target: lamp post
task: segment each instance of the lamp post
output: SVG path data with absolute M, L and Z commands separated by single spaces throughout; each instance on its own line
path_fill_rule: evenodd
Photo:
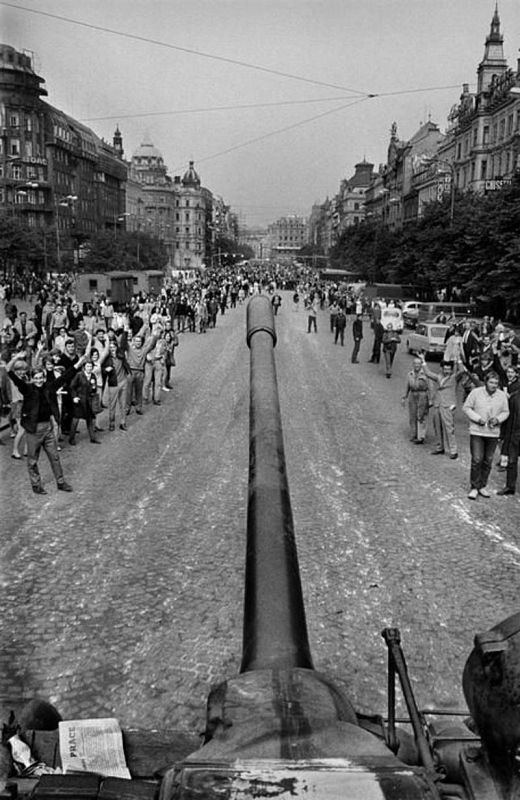
M 117 224 L 118 222 L 122 222 L 124 221 L 126 217 L 130 216 L 130 212 L 125 212 L 119 215 L 115 214 L 114 215 L 114 240 L 116 240 L 117 236 Z
M 61 257 L 60 226 L 59 221 L 60 220 L 59 207 L 66 207 L 70 208 L 79 198 L 75 195 L 70 194 L 60 198 L 55 197 L 56 227 L 56 250 L 58 270 L 60 273 L 62 268 Z
M 455 194 L 455 167 L 450 161 L 435 157 L 426 160 L 426 164 L 435 164 L 438 166 L 445 167 L 450 171 L 450 211 L 449 215 L 450 223 L 450 228 L 453 224 L 454 216 Z

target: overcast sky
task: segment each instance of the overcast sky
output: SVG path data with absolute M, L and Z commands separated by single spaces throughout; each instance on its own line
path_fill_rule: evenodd
M 391 124 L 396 120 L 400 139 L 409 139 L 428 117 L 444 131 L 450 106 L 458 102 L 463 82 L 474 88 L 496 0 L 16 0 L 0 4 L 0 31 L 4 43 L 33 53 L 35 70 L 45 79 L 49 102 L 89 125 L 100 136 L 111 141 L 116 124 L 120 125 L 127 159 L 146 136 L 161 150 L 171 176 L 183 173 L 193 159 L 203 184 L 230 204 L 246 225 L 266 224 L 287 213 L 309 215 L 312 204 L 336 193 L 341 179 L 353 175 L 355 164 L 365 158 L 377 166 L 385 162 Z M 498 0 L 506 59 L 515 69 L 520 45 L 520 6 L 518 0 Z M 368 94 L 387 95 L 367 99 Z

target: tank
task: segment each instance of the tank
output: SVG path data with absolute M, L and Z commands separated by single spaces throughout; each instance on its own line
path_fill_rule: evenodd
M 270 300 L 262 295 L 251 298 L 247 310 L 247 344 L 250 350 L 250 392 L 249 471 L 242 660 L 239 674 L 221 683 L 210 692 L 207 703 L 206 726 L 203 745 L 164 775 L 159 800 L 286 798 L 361 800 L 449 800 L 503 800 L 519 796 L 513 762 L 496 756 L 505 740 L 511 754 L 518 743 L 518 705 L 505 738 L 480 736 L 477 724 L 501 726 L 500 712 L 516 695 L 510 684 L 503 682 L 503 697 L 492 712 L 489 708 L 493 687 L 474 689 L 482 677 L 477 655 L 471 655 L 465 675 L 474 719 L 456 714 L 439 718 L 440 713 L 419 711 L 412 689 L 398 629 L 386 629 L 381 633 L 388 650 L 388 708 L 386 718 L 361 716 L 344 690 L 314 668 L 309 644 L 284 452 L 274 352 L 277 338 Z M 395 697 L 398 680 L 409 714 L 407 729 L 396 726 Z
M 344 688 L 314 668 L 309 642 L 285 460 L 275 361 L 276 331 L 270 298 L 260 295 L 249 300 L 246 341 L 250 351 L 249 472 L 242 647 L 240 671 L 209 691 L 203 744 L 161 773 L 159 800 L 351 800 L 519 800 L 520 796 L 520 612 L 477 635 L 464 670 L 463 689 L 469 710 L 459 713 L 419 709 L 414 695 L 398 628 L 385 628 L 381 635 L 388 654 L 387 681 L 388 702 L 385 716 L 360 714 Z M 157 796 L 154 783 L 120 781 L 101 797 L 116 800 Z M 36 703 L 29 711 L 23 726 L 55 728 L 58 716 L 53 708 Z M 38 797 L 77 797 L 64 776 L 54 776 L 54 795 L 43 786 Z M 407 709 L 407 719 L 396 720 L 396 691 L 398 684 Z

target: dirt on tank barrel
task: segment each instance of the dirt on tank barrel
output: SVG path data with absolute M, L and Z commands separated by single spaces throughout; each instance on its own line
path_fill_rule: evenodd
M 208 696 L 204 745 L 165 775 L 161 788 L 160 800 L 194 800 L 198 798 L 288 798 L 362 800 L 440 800 L 431 771 L 404 763 L 388 748 L 383 735 L 375 735 L 361 724 L 352 704 L 339 687 L 313 668 L 307 632 L 285 461 L 274 353 L 276 335 L 270 299 L 261 295 L 251 298 L 247 311 L 247 343 L 250 349 L 250 451 L 244 610 L 243 654 L 239 676 L 221 682 Z

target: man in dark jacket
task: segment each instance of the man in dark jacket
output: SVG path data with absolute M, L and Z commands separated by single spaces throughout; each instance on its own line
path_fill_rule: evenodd
M 374 318 L 373 327 L 374 335 L 373 348 L 371 356 L 369 360 L 370 363 L 380 363 L 382 340 L 384 332 L 384 327 L 378 319 Z
M 363 331 L 362 314 L 358 313 L 353 323 L 353 327 L 352 327 L 354 342 L 354 346 L 351 358 L 351 363 L 359 363 L 357 357 L 359 352 L 361 341 L 363 337 Z
M 14 363 L 22 354 L 18 355 L 8 363 L 8 375 L 23 396 L 21 416 L 21 424 L 26 433 L 27 461 L 29 475 L 33 492 L 37 494 L 48 494 L 43 487 L 37 461 L 43 447 L 49 461 L 59 490 L 70 492 L 72 488 L 64 479 L 62 467 L 57 448 L 57 444 L 52 425 L 51 417 L 59 418 L 56 391 L 65 381 L 70 379 L 83 362 L 80 358 L 69 371 L 53 381 L 46 380 L 45 367 L 35 368 L 32 373 L 31 383 L 27 383 L 19 377 L 13 369 Z

